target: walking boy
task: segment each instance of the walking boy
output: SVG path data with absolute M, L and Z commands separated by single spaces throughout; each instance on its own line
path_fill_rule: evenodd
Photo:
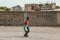
M 28 37 L 28 34 L 30 31 L 28 23 L 29 17 L 27 17 L 24 25 L 24 30 L 25 32 L 24 37 Z

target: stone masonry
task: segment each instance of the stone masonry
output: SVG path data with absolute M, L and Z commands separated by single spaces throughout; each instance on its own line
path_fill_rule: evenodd
M 60 16 L 59 15 L 58 16 L 56 11 L 21 11 L 17 12 L 13 11 L 0 11 L 0 26 L 19 26 L 24 25 L 24 17 L 25 19 L 24 15 L 26 15 L 23 13 L 27 13 L 27 16 L 29 16 L 29 25 L 35 26 L 46 25 L 55 25 L 60 24 L 59 19 L 60 18 L 56 18 Z
M 56 12 L 49 11 L 51 12 L 45 11 L 46 12 L 41 11 L 43 12 L 34 12 L 28 13 L 28 15 L 30 19 L 29 21 L 30 25 L 38 25 L 36 26 L 43 25 L 56 25 L 57 21 L 57 17 Z
M 23 17 L 23 13 L 15 12 L 7 12 L 3 11 L 5 12 L 0 12 L 0 25 L 2 26 L 3 25 L 8 26 L 15 25 L 15 26 L 19 25 L 23 25 L 24 18 Z

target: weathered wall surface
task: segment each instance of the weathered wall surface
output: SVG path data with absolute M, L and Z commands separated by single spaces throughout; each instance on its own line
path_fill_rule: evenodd
M 60 12 L 57 12 L 57 25 L 60 25 Z
M 15 12 L 0 12 L 0 25 L 17 25 L 15 26 L 19 25 L 23 25 L 24 23 L 23 22 L 24 20 L 23 15 L 24 17 L 23 13 Z
M 60 13 L 55 11 L 40 11 L 42 12 L 38 11 L 32 11 L 24 12 L 26 11 L 19 12 L 15 12 L 7 11 L 9 12 L 5 11 L 4 12 L 0 12 L 0 25 L 2 26 L 6 25 L 5 26 L 7 25 L 8 26 L 12 25 L 10 26 L 15 26 L 24 25 L 24 20 L 25 16 L 29 16 L 29 25 L 34 25 L 38 26 L 43 25 L 58 25 L 59 24 L 60 26 Z M 28 14 L 25 14 L 26 13 Z
M 51 11 L 50 12 L 46 11 L 42 12 L 44 11 L 40 12 L 34 12 L 28 13 L 29 18 L 30 16 L 30 22 L 29 20 L 30 25 L 56 25 L 57 23 L 57 15 L 56 14 L 58 13 Z

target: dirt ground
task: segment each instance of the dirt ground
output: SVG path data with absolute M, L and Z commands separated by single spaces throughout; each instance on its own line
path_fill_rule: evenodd
M 30 27 L 30 30 L 29 37 L 24 37 L 23 35 L 24 33 L 23 26 L 19 27 L 15 26 L 16 27 L 10 26 L 9 27 L 7 26 L 8 27 L 2 26 L 0 28 L 0 40 L 60 40 L 60 27 L 52 27 L 44 26 L 46 27 L 42 26 L 38 27 L 37 26 L 33 27 Z

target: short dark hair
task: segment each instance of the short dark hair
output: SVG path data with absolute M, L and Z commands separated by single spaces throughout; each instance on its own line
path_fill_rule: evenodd
M 29 17 L 27 17 L 27 20 L 29 20 Z

